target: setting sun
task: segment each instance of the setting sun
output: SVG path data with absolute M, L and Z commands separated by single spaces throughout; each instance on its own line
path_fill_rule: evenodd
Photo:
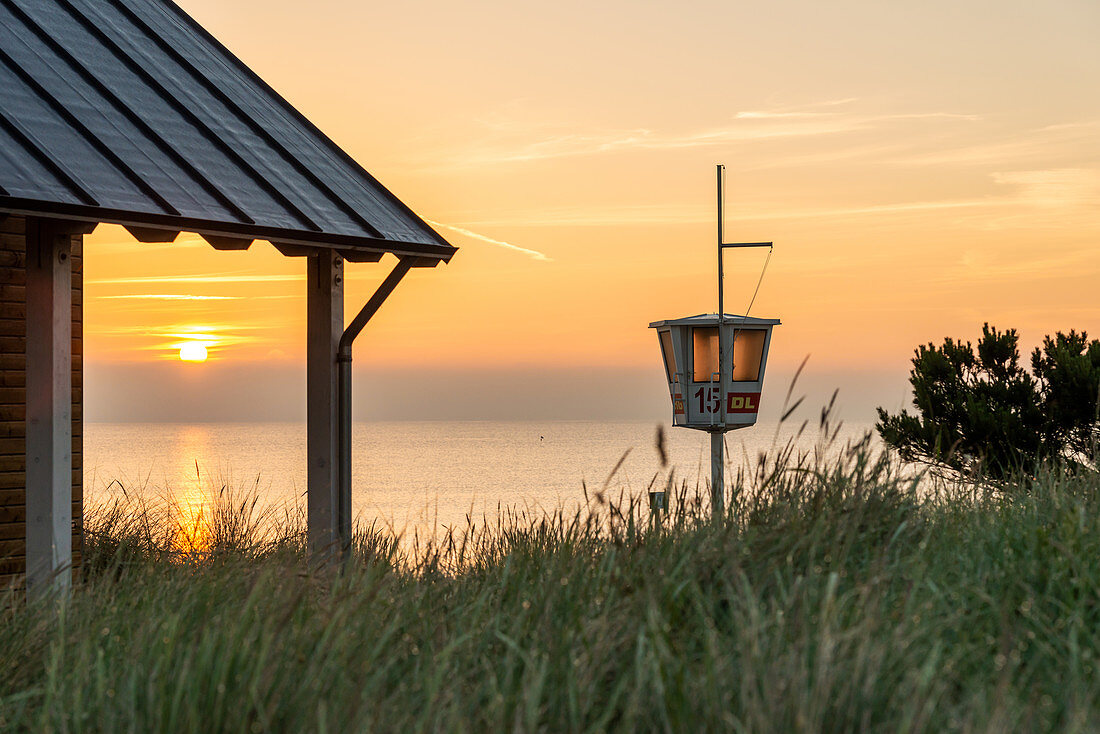
M 208 358 L 208 351 L 205 345 L 195 342 L 190 342 L 181 346 L 179 353 L 180 360 L 187 362 L 205 362 Z

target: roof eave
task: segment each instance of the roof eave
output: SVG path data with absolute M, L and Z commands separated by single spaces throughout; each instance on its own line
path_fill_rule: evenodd
M 324 232 L 316 232 L 251 224 L 214 221 L 160 214 L 109 209 L 84 205 L 52 202 L 14 197 L 0 196 L 0 212 L 112 224 L 133 227 L 149 227 L 169 230 L 193 232 L 202 235 L 246 238 L 317 247 L 350 249 L 435 259 L 447 263 L 457 250 L 425 223 L 431 233 L 438 239 L 438 243 L 410 242 Z

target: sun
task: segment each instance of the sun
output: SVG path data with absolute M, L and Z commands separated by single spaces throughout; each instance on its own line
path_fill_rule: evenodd
M 180 360 L 187 362 L 205 362 L 208 358 L 208 350 L 204 344 L 196 342 L 190 342 L 182 345 L 179 352 Z

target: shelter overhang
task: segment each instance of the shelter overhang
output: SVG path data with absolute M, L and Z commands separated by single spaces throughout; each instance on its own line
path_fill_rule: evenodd
M 292 248 L 327 248 L 348 253 L 352 260 L 377 260 L 383 253 L 447 262 L 456 249 L 170 0 L 3 0 L 0 4 L 0 85 L 5 97 L 0 113 L 0 213 L 119 224 L 148 241 L 170 241 L 174 233 L 190 231 L 235 250 L 252 240 L 266 240 Z
M 306 255 L 320 248 L 335 250 L 353 262 L 375 261 L 388 253 L 403 257 L 421 258 L 447 263 L 458 249 L 445 243 L 404 242 L 387 239 L 222 222 L 216 222 L 52 203 L 0 195 L 0 216 L 12 214 L 87 223 L 93 225 L 101 223 L 122 225 L 141 242 L 172 242 L 181 231 L 199 234 L 217 249 L 247 249 L 242 247 L 219 247 L 218 241 L 245 241 L 262 240 L 270 242 L 285 254 Z

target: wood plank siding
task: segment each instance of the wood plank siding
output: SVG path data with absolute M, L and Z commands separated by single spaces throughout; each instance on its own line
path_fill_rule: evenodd
M 24 585 L 26 534 L 25 426 L 26 344 L 26 218 L 0 214 L 0 589 Z M 82 236 L 76 234 L 72 239 L 72 437 L 72 460 L 73 568 L 79 569 L 82 552 L 83 501 L 82 484 Z

